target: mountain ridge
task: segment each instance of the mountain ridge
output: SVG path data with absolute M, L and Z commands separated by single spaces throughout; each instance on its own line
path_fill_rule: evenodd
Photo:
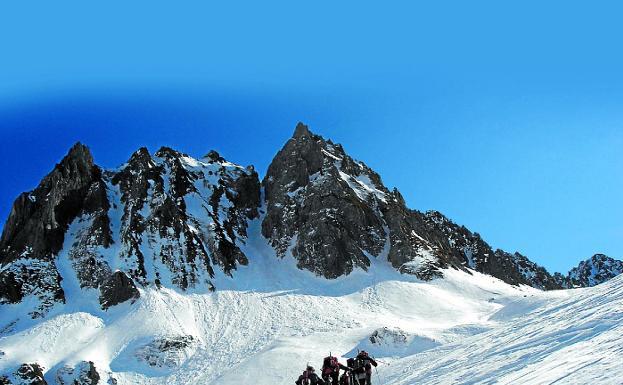
M 17 303 L 32 295 L 41 303 L 29 313 L 34 318 L 43 317 L 50 308 L 66 301 L 59 264 L 61 260 L 67 260 L 69 275 L 75 273 L 80 289 L 99 289 L 101 306 L 113 306 L 121 299 L 137 298 L 134 286 L 176 287 L 182 289 L 216 290 L 213 280 L 217 269 L 234 278 L 236 269 L 249 263 L 249 258 L 240 248 L 247 240 L 248 220 L 262 216 L 261 232 L 275 250 L 278 258 L 293 257 L 299 268 L 329 279 L 334 279 L 371 266 L 371 259 L 386 259 L 397 271 L 426 280 L 442 277 L 444 269 L 474 270 L 491 275 L 513 285 L 523 284 L 542 289 L 554 289 L 594 285 L 614 276 L 616 263 L 598 264 L 599 268 L 613 267 L 612 271 L 592 274 L 597 279 L 572 279 L 571 274 L 551 274 L 521 254 L 492 249 L 479 235 L 455 223 L 437 211 L 421 212 L 408 208 L 398 189 L 389 190 L 376 172 L 348 155 L 342 146 L 313 133 L 302 123 L 298 123 L 292 136 L 275 156 L 262 181 L 252 166 L 244 167 L 229 162 L 213 150 L 198 160 L 168 147 L 162 147 L 152 155 L 143 147 L 134 152 L 126 163 L 115 169 L 106 170 L 96 165 L 88 148 L 77 142 L 35 189 L 18 197 L 3 229 L 0 243 L 0 303 Z

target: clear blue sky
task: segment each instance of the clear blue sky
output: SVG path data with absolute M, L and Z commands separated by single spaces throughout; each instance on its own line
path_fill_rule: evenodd
M 199 157 L 214 147 L 232 162 L 255 165 L 261 175 L 300 119 L 324 136 L 344 144 L 347 151 L 376 169 L 389 187 L 397 186 L 413 209 L 439 209 L 455 221 L 481 233 L 492 246 L 522 252 L 551 270 L 564 271 L 598 251 L 623 258 L 623 158 L 623 65 L 621 7 L 615 2 L 532 1 L 448 2 L 361 2 L 219 2 L 219 7 L 205 2 L 112 1 L 97 3 L 78 1 L 29 4 L 19 9 L 5 1 L 0 7 L 0 215 L 4 221 L 17 194 L 33 188 L 76 140 L 90 146 L 99 165 L 113 167 L 123 163 L 135 149 L 146 144 L 152 151 L 165 144 Z

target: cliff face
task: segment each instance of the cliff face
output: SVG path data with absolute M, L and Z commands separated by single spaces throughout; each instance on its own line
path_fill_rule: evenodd
M 133 285 L 169 285 L 183 289 L 194 287 L 213 288 L 211 281 L 216 266 L 228 275 L 240 264 L 247 264 L 248 260 L 235 243 L 246 236 L 247 220 L 257 217 L 260 200 L 260 187 L 257 173 L 251 168 L 244 168 L 228 162 L 213 151 L 200 161 L 168 148 L 162 148 L 152 156 L 143 148 L 134 153 L 126 164 L 115 170 L 104 171 L 94 164 L 89 149 L 77 143 L 35 190 L 18 196 L 4 229 L 0 243 L 0 303 L 18 303 L 26 296 L 35 296 L 39 303 L 30 315 L 39 317 L 56 303 L 65 302 L 67 296 L 63 287 L 72 286 L 61 280 L 76 281 L 80 288 L 100 289 L 102 307 L 123 298 L 136 298 L 137 292 Z M 60 270 L 76 274 L 70 277 L 61 276 Z
M 379 175 L 363 163 L 355 160 L 346 154 L 343 147 L 310 132 L 305 125 L 299 123 L 293 136 L 274 158 L 263 181 L 267 211 L 262 227 L 263 234 L 282 257 L 290 253 L 297 260 L 299 267 L 328 278 L 334 278 L 349 273 L 356 267 L 367 269 L 370 265 L 370 258 L 381 258 L 387 260 L 396 268 L 405 273 L 412 273 L 425 279 L 440 275 L 439 269 L 450 265 L 460 267 L 460 261 L 453 255 L 444 252 L 437 242 L 436 234 L 427 234 L 430 229 L 422 219 L 421 214 L 407 208 L 400 194 L 396 191 L 389 191 L 383 184 Z
M 443 268 L 471 269 L 492 275 L 512 284 L 524 284 L 546 289 L 560 288 L 557 282 L 545 270 L 518 254 L 511 255 L 500 250 L 495 251 L 477 234 L 455 224 L 438 211 L 423 213 L 407 208 L 401 194 L 384 186 L 379 175 L 363 163 L 348 156 L 341 146 L 312 133 L 305 125 L 299 123 L 292 137 L 276 155 L 263 181 L 267 207 L 267 214 L 262 225 L 263 235 L 268 238 L 281 257 L 290 254 L 298 260 L 298 266 L 330 279 L 350 272 L 356 267 L 367 269 L 370 265 L 370 258 L 378 258 L 389 261 L 399 271 L 427 279 L 441 276 Z
M 589 259 L 582 261 L 565 276 L 557 274 L 556 278 L 564 288 L 591 287 L 605 282 L 623 273 L 623 261 L 617 260 L 602 254 L 595 254 Z

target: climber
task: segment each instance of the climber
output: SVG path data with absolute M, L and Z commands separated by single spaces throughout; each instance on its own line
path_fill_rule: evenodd
M 349 366 L 353 368 L 353 379 L 361 385 L 371 385 L 372 366 L 376 367 L 378 365 L 376 361 L 364 350 L 359 353 L 354 359 L 349 359 L 348 367 Z
M 330 354 L 329 356 L 324 358 L 323 363 L 321 374 L 324 381 L 327 385 L 338 385 L 339 375 L 340 369 L 347 371 L 351 369 L 339 363 L 337 357 L 335 357 Z
M 311 366 L 308 365 L 306 369 L 303 373 L 294 384 L 299 385 L 325 385 L 325 382 L 321 379 L 315 374 L 315 369 Z

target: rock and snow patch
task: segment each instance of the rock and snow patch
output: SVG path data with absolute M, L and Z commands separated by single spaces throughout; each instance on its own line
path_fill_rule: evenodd
M 56 385 L 97 385 L 100 381 L 100 376 L 93 362 L 80 361 L 75 367 L 64 366 L 57 371 L 56 378 Z
M 189 335 L 185 336 L 177 336 L 156 338 L 151 342 L 139 348 L 135 351 L 135 355 L 136 359 L 152 367 L 166 369 L 173 369 L 180 366 L 185 360 L 192 356 L 196 344 L 193 336 Z
M 370 336 L 359 343 L 356 348 L 346 354 L 346 356 L 354 356 L 360 351 L 364 350 L 374 357 L 392 357 L 394 358 L 403 357 L 434 348 L 442 344 L 432 338 L 407 332 L 397 327 L 383 327 L 374 330 Z

